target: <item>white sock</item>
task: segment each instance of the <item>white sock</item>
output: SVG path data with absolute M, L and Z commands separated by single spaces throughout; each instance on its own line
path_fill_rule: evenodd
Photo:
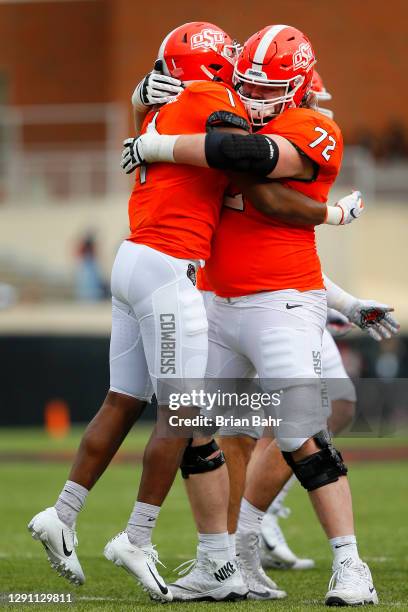
M 77 516 L 84 504 L 89 491 L 84 487 L 72 481 L 68 480 L 65 484 L 56 502 L 55 507 L 58 516 L 61 521 L 72 528 L 76 522 Z
M 156 520 L 160 511 L 160 506 L 151 505 L 143 502 L 136 501 L 127 525 L 126 530 L 129 540 L 133 545 L 140 546 L 151 545 L 151 539 L 152 531 L 155 526 Z
M 346 559 L 351 557 L 355 560 L 359 560 L 359 556 L 357 547 L 357 543 L 355 535 L 348 535 L 333 538 L 329 540 L 333 553 L 334 557 L 333 562 L 333 568 L 337 567 Z
M 238 531 L 260 531 L 263 517 L 265 513 L 254 506 L 244 498 L 242 498 L 239 517 L 238 526 Z
M 222 533 L 212 534 L 198 534 L 199 542 L 197 550 L 197 558 L 204 556 L 209 556 L 215 559 L 233 559 L 234 555 L 231 549 L 229 536 L 227 532 Z
M 283 487 L 275 498 L 270 505 L 267 512 L 275 515 L 279 514 L 282 507 L 284 501 L 288 493 L 297 480 L 296 476 L 293 474 Z
M 229 540 L 230 546 L 232 553 L 233 556 L 237 555 L 236 554 L 235 535 L 235 533 L 230 533 L 229 536 Z

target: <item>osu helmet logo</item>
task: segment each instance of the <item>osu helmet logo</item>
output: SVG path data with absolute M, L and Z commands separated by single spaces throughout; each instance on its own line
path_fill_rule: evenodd
M 218 44 L 222 44 L 224 41 L 224 33 L 218 30 L 208 28 L 204 28 L 201 32 L 194 34 L 191 38 L 191 48 L 194 49 L 202 47 L 205 48 L 214 48 Z
M 301 43 L 297 51 L 293 55 L 293 69 L 296 70 L 303 68 L 303 69 L 307 69 L 313 64 L 315 59 L 313 51 L 309 43 Z

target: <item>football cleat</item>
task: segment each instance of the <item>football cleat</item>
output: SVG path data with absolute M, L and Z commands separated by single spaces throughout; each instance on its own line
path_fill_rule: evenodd
M 352 606 L 370 604 L 378 605 L 378 597 L 374 587 L 370 571 L 367 565 L 360 560 L 355 560 L 351 558 L 347 558 L 334 572 L 329 583 L 328 590 L 325 599 L 326 606 Z
M 163 579 L 157 571 L 156 566 L 157 563 L 163 564 L 159 561 L 157 552 L 154 546 L 150 545 L 139 547 L 131 543 L 126 532 L 121 532 L 109 541 L 105 547 L 104 552 L 105 557 L 119 567 L 123 567 L 142 586 L 143 590 L 147 591 L 152 599 L 163 601 L 172 601 L 172 594 Z
M 77 585 L 82 585 L 85 581 L 85 577 L 77 556 L 75 550 L 78 544 L 76 532 L 60 520 L 55 507 L 50 507 L 33 517 L 28 526 L 33 538 L 40 541 L 44 547 L 51 566 L 59 575 L 65 578 L 70 582 Z
M 240 561 L 239 555 L 236 555 L 235 560 L 237 564 L 240 569 L 242 577 L 248 589 L 247 599 L 250 600 L 260 601 L 265 600 L 272 600 L 277 599 L 276 589 L 272 589 L 268 588 L 264 584 L 257 580 L 255 576 L 249 573 L 246 573 Z
M 265 514 L 262 522 L 260 544 L 260 557 L 262 565 L 265 569 L 273 568 L 274 569 L 288 569 L 299 570 L 310 569 L 315 566 L 315 562 L 311 559 L 297 557 L 291 550 L 279 525 L 278 516 L 283 514 L 268 513 Z M 288 516 L 288 509 L 282 509 L 284 512 L 283 516 Z
M 259 535 L 255 532 L 242 532 L 238 531 L 236 535 L 236 551 L 243 577 L 248 586 L 250 593 L 247 599 L 256 599 L 251 596 L 251 592 L 261 594 L 263 589 L 270 593 L 268 599 L 281 599 L 287 596 L 286 592 L 280 589 L 277 585 L 264 571 L 261 564 L 259 553 Z M 266 600 L 266 597 L 261 598 Z
M 182 564 L 177 568 L 181 577 L 176 582 L 169 585 L 172 593 L 174 601 L 205 601 L 215 602 L 220 601 L 238 601 L 246 599 L 248 591 L 247 586 L 243 580 L 238 564 L 230 559 L 213 559 L 208 555 L 200 555 L 200 558 L 188 561 Z

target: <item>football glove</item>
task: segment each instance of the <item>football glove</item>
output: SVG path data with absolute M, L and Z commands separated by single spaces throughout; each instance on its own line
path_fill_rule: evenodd
M 140 166 L 144 163 L 141 143 L 138 138 L 128 138 L 123 141 L 123 148 L 121 160 L 120 164 L 123 170 L 127 174 L 131 174 L 136 168 Z
M 341 225 L 348 224 L 352 222 L 356 219 L 363 213 L 364 209 L 364 204 L 362 199 L 362 195 L 360 191 L 353 191 L 352 193 L 340 199 L 335 205 L 335 207 L 339 207 L 342 211 L 342 215 L 339 224 Z
M 162 62 L 159 60 L 156 61 L 154 70 L 146 75 L 136 87 L 132 96 L 132 103 L 135 108 L 140 111 L 144 111 L 148 107 L 154 105 L 167 103 L 184 90 L 183 83 L 179 80 L 173 78 L 162 73 Z
M 156 127 L 156 121 L 158 113 L 157 112 L 153 119 L 148 125 L 146 129 L 146 133 L 136 138 L 128 138 L 123 143 L 124 148 L 122 153 L 121 166 L 125 173 L 129 174 L 138 167 L 146 163 L 161 162 L 174 162 L 174 156 L 173 152 L 175 143 L 179 135 L 162 135 L 157 132 Z
M 393 307 L 370 300 L 356 300 L 347 313 L 348 319 L 362 330 L 367 332 L 374 340 L 379 341 L 390 338 L 394 335 L 397 335 L 400 329 L 400 325 L 390 313 L 394 310 Z

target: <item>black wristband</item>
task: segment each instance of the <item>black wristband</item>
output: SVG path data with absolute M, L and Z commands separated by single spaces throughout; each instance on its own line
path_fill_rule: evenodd
M 275 168 L 278 162 L 279 156 L 279 148 L 276 142 L 272 138 L 257 134 L 247 136 L 216 131 L 212 131 L 206 134 L 205 145 L 205 153 L 207 162 L 210 167 L 224 170 L 248 172 L 264 177 L 268 176 Z

